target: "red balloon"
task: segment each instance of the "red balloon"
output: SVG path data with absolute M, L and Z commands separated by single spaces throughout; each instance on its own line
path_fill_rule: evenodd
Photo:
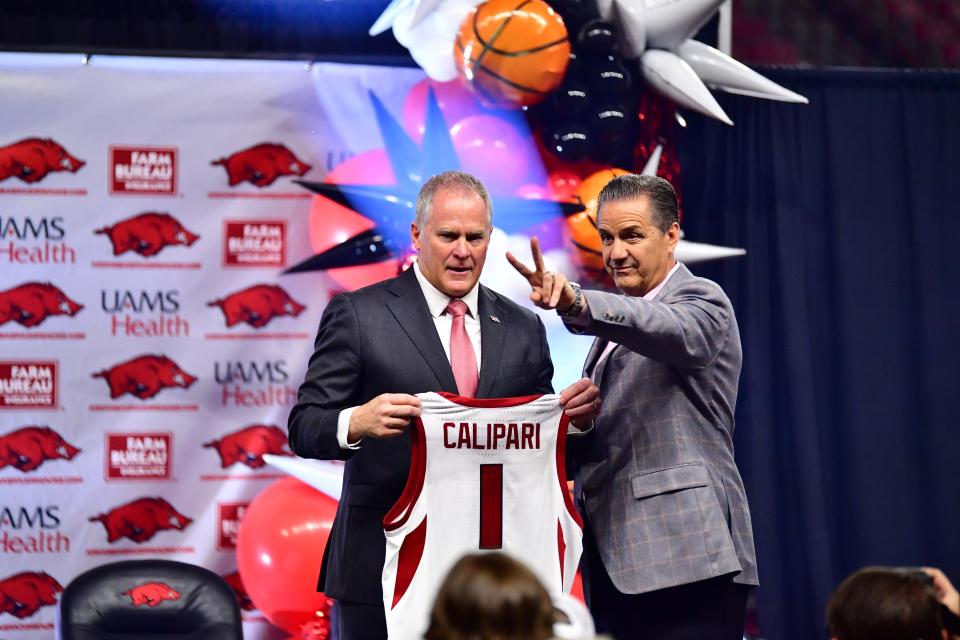
M 312 198 L 308 227 L 311 246 L 317 254 L 340 244 L 349 238 L 373 227 L 373 222 L 349 208 L 318 195 Z M 389 157 L 383 148 L 358 154 L 341 163 L 326 176 L 325 182 L 336 184 L 391 185 L 396 183 Z M 399 261 L 394 259 L 375 264 L 327 270 L 327 274 L 340 286 L 349 292 L 397 275 Z
M 474 115 L 460 120 L 450 130 L 454 146 L 464 171 L 475 175 L 482 180 L 491 192 L 504 193 L 514 193 L 524 183 L 542 183 L 545 178 L 542 165 L 530 135 L 523 136 L 514 125 L 503 119 L 489 115 Z
M 551 172 L 548 177 L 547 184 L 547 191 L 553 199 L 565 201 L 572 199 L 581 182 L 581 177 L 575 172 L 568 169 L 558 169 Z
M 270 485 L 251 502 L 240 524 L 236 554 L 241 578 L 253 603 L 272 623 L 290 633 L 299 633 L 304 625 L 316 619 L 317 612 L 327 610 L 327 597 L 316 591 L 319 568 L 338 502 L 295 478 L 284 478 Z

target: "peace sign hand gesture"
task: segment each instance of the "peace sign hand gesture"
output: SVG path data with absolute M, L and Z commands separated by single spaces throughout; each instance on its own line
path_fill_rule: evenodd
M 531 251 L 535 266 L 535 270 L 528 267 L 509 252 L 505 255 L 510 263 L 528 282 L 531 286 L 530 300 L 537 306 L 543 309 L 556 309 L 563 311 L 573 305 L 576 299 L 576 293 L 563 273 L 547 271 L 544 266 L 543 259 L 538 239 L 535 235 L 531 240 Z

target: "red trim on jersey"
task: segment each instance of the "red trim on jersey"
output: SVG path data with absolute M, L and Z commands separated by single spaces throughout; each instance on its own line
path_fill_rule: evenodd
M 422 558 L 424 548 L 427 523 L 427 519 L 426 516 L 419 526 L 405 537 L 399 551 L 393 600 L 391 609 L 395 607 L 402 598 L 412 581 Z
M 463 406 L 482 408 L 498 408 L 518 406 L 531 402 L 540 398 L 543 394 L 532 395 L 506 398 L 474 398 L 461 396 L 447 392 L 438 392 L 439 395 L 450 401 Z
M 406 484 L 399 498 L 383 518 L 383 528 L 388 531 L 394 530 L 405 524 L 422 490 L 425 478 L 426 455 L 424 427 L 421 419 L 417 416 L 410 431 L 411 447 L 411 459 Z
M 559 562 L 561 581 L 562 586 L 564 582 L 564 566 L 566 546 L 564 539 L 561 522 L 558 518 L 557 525 L 557 535 L 559 558 Z
M 565 459 L 565 452 L 567 432 L 569 421 L 568 416 L 564 413 L 561 418 L 557 439 L 556 454 L 557 475 L 566 508 L 576 523 L 583 529 L 583 522 L 573 503 L 572 497 L 569 489 L 567 483 Z
M 503 509 L 503 464 L 480 464 L 480 526 L 479 549 L 502 549 Z

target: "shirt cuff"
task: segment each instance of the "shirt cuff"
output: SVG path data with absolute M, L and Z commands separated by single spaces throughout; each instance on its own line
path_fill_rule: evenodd
M 567 435 L 568 436 L 578 437 L 587 435 L 589 433 L 593 430 L 595 425 L 595 421 L 591 420 L 590 425 L 586 428 L 582 430 L 575 425 L 571 422 L 568 424 Z
M 350 420 L 353 412 L 357 407 L 351 407 L 341 411 L 338 416 L 337 434 L 337 438 L 339 445 L 342 449 L 356 450 L 361 448 L 362 438 L 351 444 L 348 440 Z

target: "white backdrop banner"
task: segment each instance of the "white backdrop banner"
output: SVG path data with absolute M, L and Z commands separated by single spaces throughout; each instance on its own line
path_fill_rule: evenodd
M 373 89 L 385 102 L 396 106 L 423 75 L 419 70 L 293 63 L 96 57 L 86 66 L 79 56 L 0 54 L 0 370 L 0 590 L 20 606 L 0 608 L 0 638 L 51 638 L 57 588 L 92 566 L 119 559 L 165 557 L 204 566 L 234 581 L 236 530 L 245 505 L 280 473 L 263 465 L 262 455 L 286 453 L 286 419 L 302 377 L 320 315 L 335 284 L 322 274 L 281 275 L 283 269 L 313 255 L 306 231 L 311 196 L 292 179 L 322 180 L 328 170 L 353 153 L 380 146 L 367 91 Z M 279 637 L 256 611 L 244 611 L 248 638 Z

